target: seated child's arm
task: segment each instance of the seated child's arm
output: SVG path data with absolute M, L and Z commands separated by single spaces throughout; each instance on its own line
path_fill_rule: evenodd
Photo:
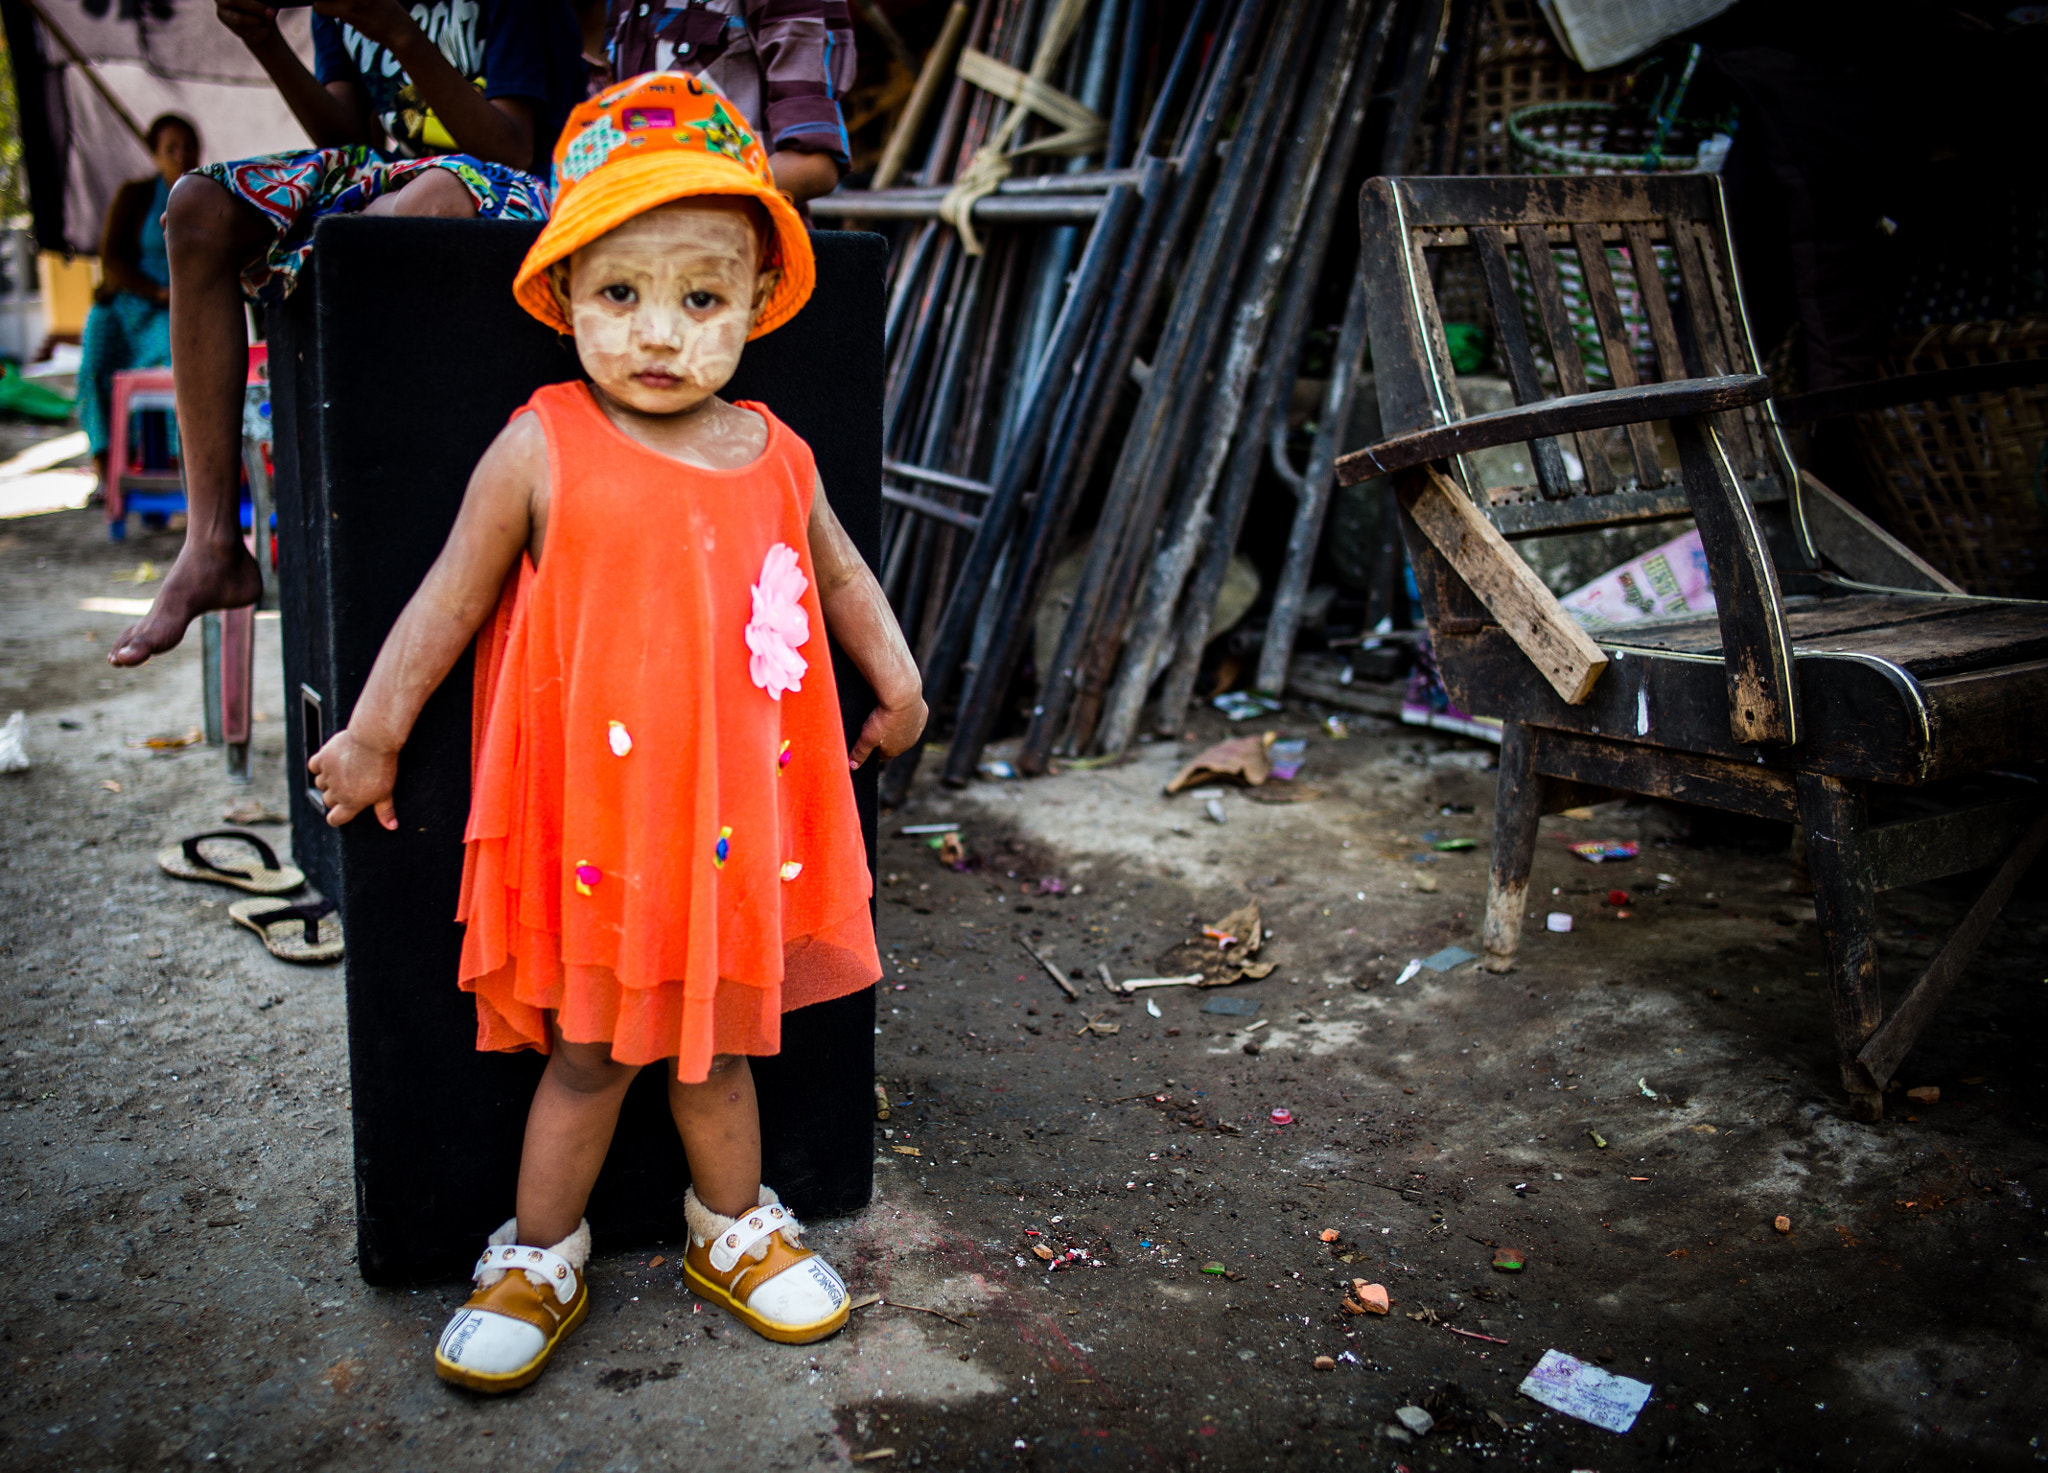
M 879 705 L 868 717 L 850 754 L 850 766 L 859 768 L 871 752 L 879 751 L 886 760 L 909 748 L 922 733 L 927 715 L 918 668 L 881 587 L 833 512 L 821 483 L 815 491 L 808 531 L 820 602 L 830 634 L 837 640 L 876 693 Z
M 535 415 L 522 414 L 498 434 L 472 474 L 459 514 L 444 548 L 386 638 L 348 724 L 307 763 L 327 806 L 327 823 L 338 827 L 369 807 L 386 829 L 398 827 L 392 797 L 398 754 L 426 702 L 497 605 L 506 579 L 526 550 L 538 558 L 545 527 L 548 466 L 544 434 Z

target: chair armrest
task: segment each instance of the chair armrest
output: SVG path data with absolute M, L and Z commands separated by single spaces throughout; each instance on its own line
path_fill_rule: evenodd
M 1909 374 L 1805 393 L 1779 400 L 1774 407 L 1775 418 L 1783 425 L 1797 425 L 1861 412 L 1969 394 L 1990 393 L 2048 383 L 2048 357 L 2029 357 Z
M 1474 416 L 1450 424 L 1409 432 L 1339 458 L 1335 464 L 1338 482 L 1347 485 L 1459 454 L 1566 433 L 1661 419 L 1685 418 L 1738 409 L 1767 400 L 1770 394 L 1769 379 L 1759 375 L 1733 375 L 1659 383 L 1561 397 Z

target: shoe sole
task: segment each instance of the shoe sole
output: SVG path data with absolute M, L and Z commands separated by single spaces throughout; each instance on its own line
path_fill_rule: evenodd
M 437 1342 L 435 1357 L 437 1375 L 445 1381 L 479 1393 L 496 1394 L 518 1390 L 530 1384 L 540 1376 L 557 1347 L 586 1317 L 590 1297 L 587 1286 L 582 1286 L 581 1297 L 567 1319 L 556 1329 L 533 1362 L 517 1371 L 494 1375 L 466 1369 L 443 1358 Z
M 850 1317 L 850 1296 L 831 1316 L 808 1325 L 785 1325 L 770 1321 L 739 1302 L 717 1284 L 703 1277 L 685 1260 L 684 1277 L 687 1284 L 699 1297 L 709 1300 L 764 1338 L 782 1344 L 807 1344 L 829 1337 L 843 1327 Z

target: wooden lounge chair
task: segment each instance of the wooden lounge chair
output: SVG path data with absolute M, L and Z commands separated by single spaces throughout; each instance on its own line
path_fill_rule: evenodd
M 1884 1088 L 2048 835 L 2043 786 L 2017 769 L 2048 756 L 2048 604 L 1970 597 L 1795 465 L 1757 366 L 1717 177 L 1375 178 L 1362 191 L 1363 267 L 1372 283 L 1370 333 L 1385 439 L 1338 462 L 1345 482 L 1390 476 L 1444 682 L 1459 707 L 1504 720 L 1485 945 L 1488 968 L 1507 971 L 1516 949 L 1540 814 L 1586 801 L 1589 788 L 1653 795 L 1801 824 L 1806 836 L 1845 1088 L 1860 1117 L 1880 1118 Z M 1716 611 L 1583 631 L 1510 545 L 1510 540 L 1686 518 L 1697 523 Z M 1991 866 L 1981 898 L 1888 1018 L 1882 1004 L 1874 916 L 1878 891 Z M 1455 251 L 1474 256 L 1495 316 L 1495 343 L 1517 407 L 1467 417 L 1450 364 L 1431 271 Z M 1480 485 L 1474 452 L 1525 441 L 1533 486 Z M 1592 323 L 1575 333 L 1570 293 Z M 1608 388 L 1588 373 L 1603 358 Z

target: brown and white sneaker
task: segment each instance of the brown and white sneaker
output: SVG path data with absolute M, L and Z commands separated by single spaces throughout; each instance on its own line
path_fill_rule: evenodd
M 800 1224 L 770 1188 L 761 1187 L 759 1208 L 736 1219 L 715 1214 L 703 1205 L 692 1188 L 686 1192 L 685 1205 L 690 1241 L 684 1256 L 684 1278 L 691 1288 L 767 1339 L 788 1344 L 806 1344 L 834 1334 L 849 1319 L 850 1301 L 844 1283 L 820 1255 L 799 1245 Z
M 516 1218 L 493 1233 L 472 1274 L 478 1288 L 449 1323 L 435 1348 L 436 1371 L 443 1379 L 476 1391 L 494 1393 L 521 1389 L 539 1376 L 554 1350 L 585 1318 L 589 1297 L 584 1271 L 591 1245 L 587 1220 L 567 1239 L 549 1249 L 518 1244 Z

